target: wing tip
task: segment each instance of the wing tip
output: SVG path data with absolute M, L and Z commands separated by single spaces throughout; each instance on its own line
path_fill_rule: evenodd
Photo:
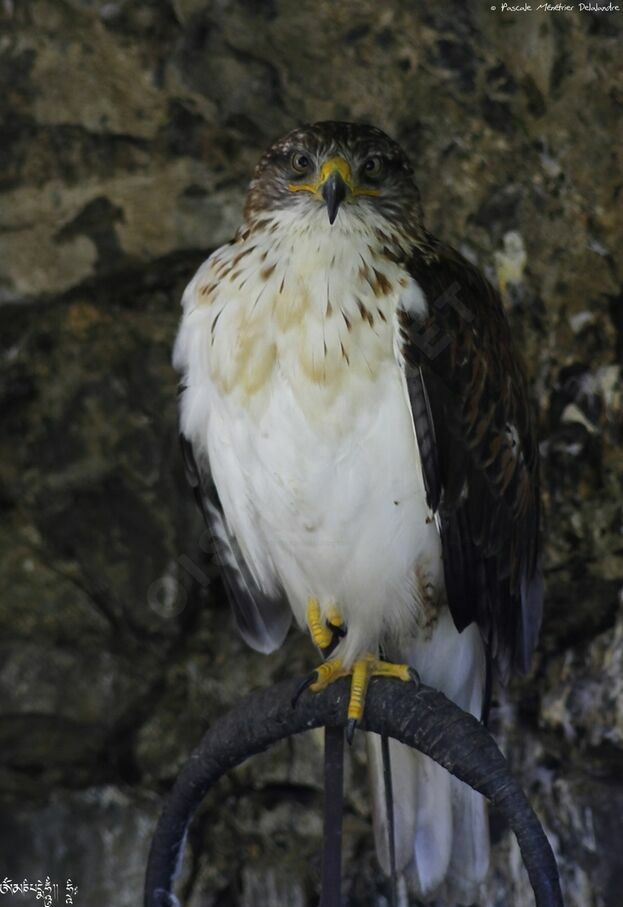
M 530 577 L 522 575 L 520 592 L 521 598 L 521 603 L 519 623 L 518 642 L 515 663 L 517 670 L 523 675 L 528 674 L 531 668 L 532 660 L 537 644 L 541 627 L 543 614 L 544 586 L 544 577 L 541 569 L 538 565 Z

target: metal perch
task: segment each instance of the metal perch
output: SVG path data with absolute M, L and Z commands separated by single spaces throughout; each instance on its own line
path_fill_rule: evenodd
M 398 683 L 385 677 L 371 680 L 367 696 L 363 729 L 392 737 L 424 753 L 490 800 L 506 818 L 517 839 L 538 907 L 563 907 L 556 860 L 539 821 L 494 740 L 482 724 L 430 687 Z M 340 680 L 321 693 L 303 695 L 294 709 L 290 702 L 301 680 L 289 680 L 265 690 L 252 693 L 210 728 L 178 777 L 157 825 L 152 843 L 146 877 L 144 907 L 176 907 L 180 904 L 172 892 L 188 825 L 196 809 L 209 789 L 227 771 L 284 738 L 320 726 L 345 727 L 349 680 Z

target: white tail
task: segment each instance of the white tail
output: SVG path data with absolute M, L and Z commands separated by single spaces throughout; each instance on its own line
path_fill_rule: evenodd
M 394 741 L 390 741 L 394 807 L 394 825 L 397 871 L 406 877 L 409 886 L 420 899 L 426 900 L 443 893 L 445 906 L 450 907 L 473 903 L 489 865 L 489 836 L 487 810 L 484 799 L 427 757 Z M 408 648 L 408 662 L 416 668 L 424 682 L 441 690 L 463 708 L 479 716 L 482 700 L 484 676 L 483 646 L 477 629 L 472 625 L 459 635 L 446 611 L 439 621 L 431 638 L 412 643 Z M 384 871 L 389 874 L 388 833 L 380 738 L 375 735 L 368 735 L 368 754 L 372 787 L 375 840 L 379 860 Z

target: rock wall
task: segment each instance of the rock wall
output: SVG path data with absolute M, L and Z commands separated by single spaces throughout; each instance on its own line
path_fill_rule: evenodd
M 622 387 L 623 337 L 621 161 L 621 13 L 504 12 L 483 1 L 430 3 L 312 0 L 5 0 L 0 9 L 1 132 L 0 163 L 0 410 L 0 754 L 0 875 L 78 883 L 78 902 L 93 907 L 139 904 L 147 847 L 162 798 L 206 725 L 248 689 L 308 668 L 315 658 L 310 644 L 294 633 L 285 648 L 268 659 L 248 651 L 233 633 L 220 585 L 202 551 L 202 528 L 182 475 L 175 428 L 176 380 L 169 363 L 183 286 L 201 260 L 237 228 L 246 181 L 259 154 L 276 136 L 302 120 L 341 118 L 375 122 L 405 144 L 415 162 L 430 227 L 475 260 L 501 288 L 514 330 L 525 350 L 538 401 L 542 442 L 548 611 L 533 674 L 498 697 L 494 726 L 541 816 L 559 857 L 568 907 L 620 907 L 623 884 L 623 522 Z M 320 739 L 309 734 L 235 771 L 207 801 L 191 833 L 182 889 L 189 907 L 315 905 L 321 825 Z M 346 822 L 346 888 L 350 905 L 384 905 L 387 892 L 373 857 L 362 743 L 352 752 Z M 482 905 L 526 907 L 532 903 L 514 843 L 494 817 L 495 865 Z

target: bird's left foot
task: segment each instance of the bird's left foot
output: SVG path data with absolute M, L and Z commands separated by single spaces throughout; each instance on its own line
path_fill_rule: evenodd
M 384 661 L 370 653 L 355 661 L 351 669 L 345 669 L 340 658 L 334 658 L 324 662 L 306 678 L 297 691 L 294 701 L 294 705 L 304 690 L 309 688 L 313 692 L 319 692 L 325 689 L 336 680 L 344 676 L 352 675 L 351 686 L 348 708 L 347 739 L 351 743 L 356 729 L 363 716 L 367 689 L 370 678 L 374 676 L 392 677 L 402 681 L 419 683 L 417 672 L 408 665 Z

